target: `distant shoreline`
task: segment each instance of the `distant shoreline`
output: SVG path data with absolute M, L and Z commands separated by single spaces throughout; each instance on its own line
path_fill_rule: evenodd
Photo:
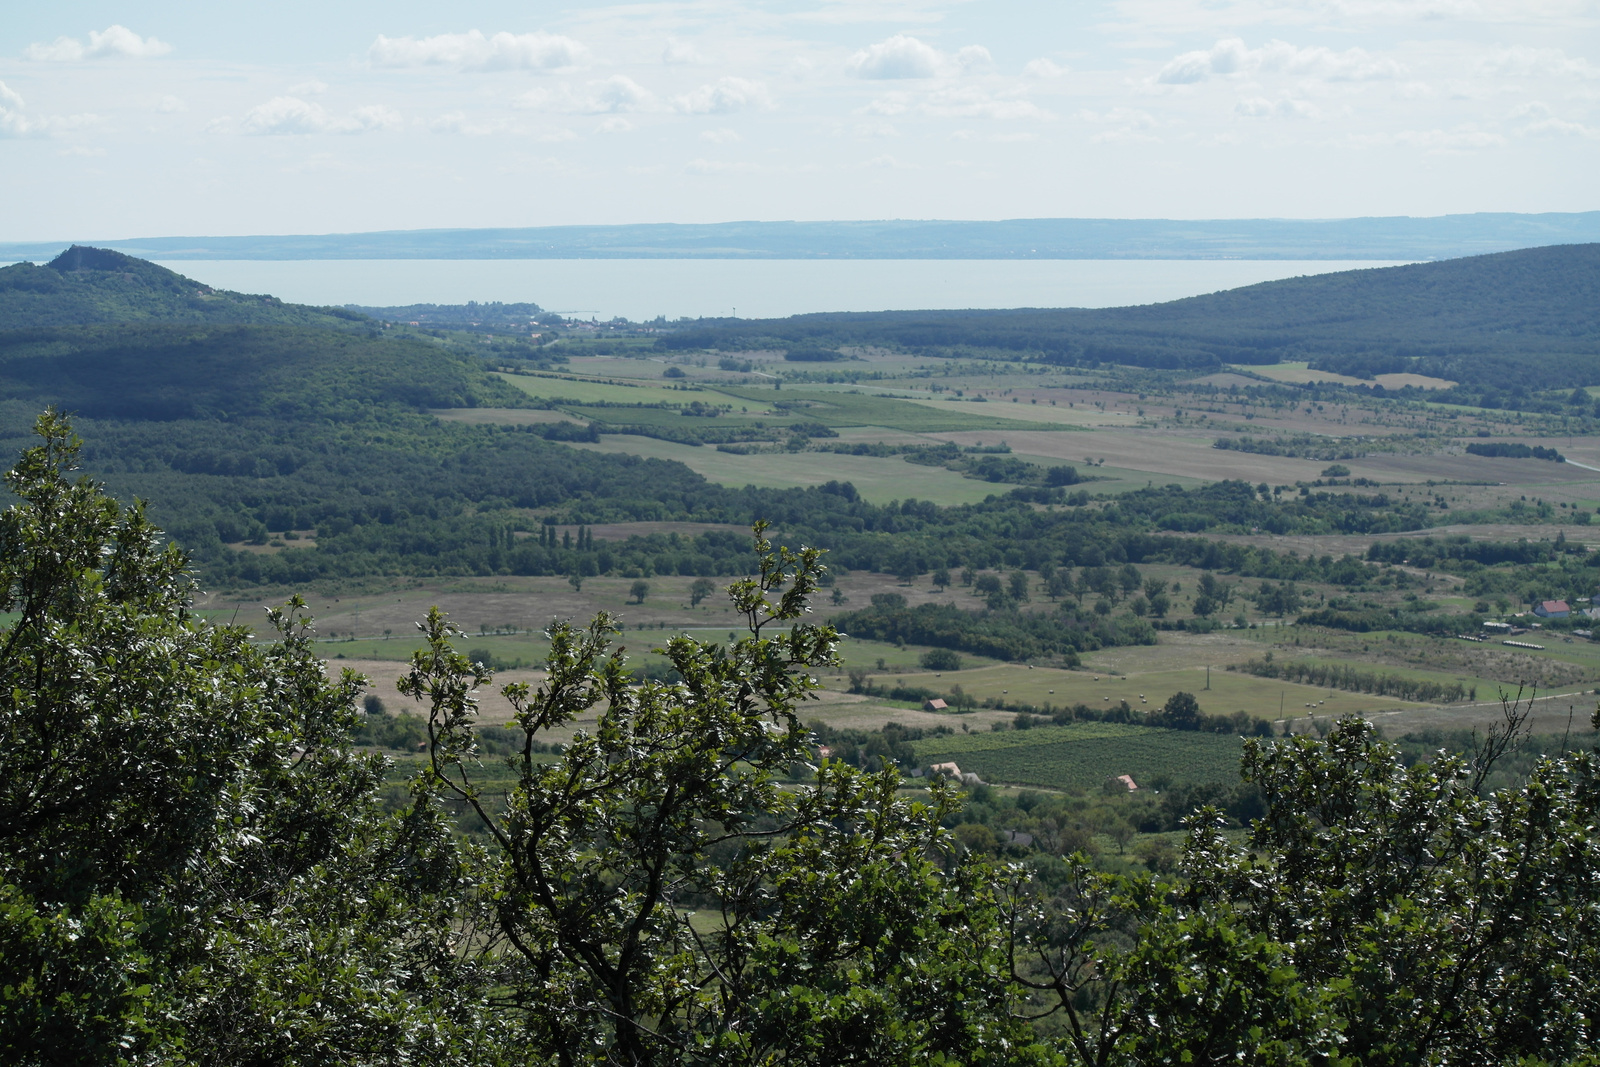
M 513 228 L 428 229 L 316 235 L 191 236 L 0 242 L 0 260 L 47 260 L 74 242 L 159 260 L 267 260 L 271 261 L 408 259 L 511 260 L 545 259 L 844 260 L 1421 260 L 1451 258 L 1548 245 L 1600 242 L 1600 211 L 1540 214 L 1486 213 L 1417 218 L 1181 220 L 1052 218 L 991 221 L 917 220 L 590 225 Z

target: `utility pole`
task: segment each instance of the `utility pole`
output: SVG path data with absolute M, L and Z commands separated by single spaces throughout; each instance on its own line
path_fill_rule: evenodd
M 1210 684 L 1210 672 L 1211 668 L 1207 664 L 1206 671 L 1206 677 L 1205 690 L 1209 691 L 1211 687 Z

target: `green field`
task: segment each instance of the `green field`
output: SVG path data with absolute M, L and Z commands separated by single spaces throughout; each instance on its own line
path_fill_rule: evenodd
M 1044 422 L 1024 422 L 1013 419 L 992 417 L 983 413 L 931 408 L 925 403 L 860 393 L 797 388 L 783 390 L 724 388 L 720 390 L 731 397 L 766 405 L 779 401 L 804 402 L 808 405 L 795 411 L 797 416 L 836 428 L 870 426 L 920 433 L 992 430 L 1060 430 L 1061 425 Z
M 1142 785 L 1164 777 L 1173 785 L 1237 782 L 1242 742 L 1237 736 L 1177 731 L 1129 725 L 1088 722 L 1059 726 L 931 738 L 913 745 L 920 763 L 956 761 L 964 772 L 974 772 L 986 781 L 1062 789 L 1092 788 L 1113 777 L 1126 774 Z
M 660 386 L 623 384 L 561 377 L 550 375 L 530 375 L 500 373 L 498 377 L 533 397 L 568 401 L 576 403 L 688 403 L 696 398 L 709 403 L 719 398 L 703 389 L 668 389 Z
M 943 468 L 910 464 L 898 456 L 878 457 L 809 452 L 741 455 L 717 451 L 714 447 L 686 445 L 633 435 L 606 435 L 599 443 L 575 443 L 570 446 L 613 454 L 627 454 L 679 461 L 709 480 L 729 487 L 757 486 L 779 488 L 817 486 L 833 480 L 852 482 L 864 500 L 878 504 L 913 498 L 945 505 L 981 502 L 990 495 L 1002 494 L 1010 487 L 971 479 Z
M 1136 710 L 1149 712 L 1158 708 L 1177 691 L 1193 692 L 1206 714 L 1229 714 L 1242 710 L 1253 717 L 1269 719 L 1303 716 L 1313 709 L 1316 715 L 1334 717 L 1416 705 L 1395 698 L 1342 692 L 1223 670 L 1219 663 L 1210 672 L 1210 690 L 1206 690 L 1206 669 L 1202 666 L 1115 675 L 1089 670 L 1068 670 L 1007 664 L 941 674 L 923 673 L 900 676 L 902 684 L 945 690 L 958 683 L 970 695 L 978 699 L 993 698 L 1012 704 L 1067 706 L 1080 703 L 1095 708 L 1111 707 L 1124 700 Z
M 403 637 L 342 639 L 318 641 L 318 654 L 331 659 L 410 661 L 413 651 L 422 649 L 426 643 L 414 632 Z M 509 663 L 519 661 L 526 667 L 542 666 L 549 649 L 549 642 L 540 634 L 496 635 L 469 634 L 453 642 L 459 651 L 465 652 L 482 649 L 498 659 Z

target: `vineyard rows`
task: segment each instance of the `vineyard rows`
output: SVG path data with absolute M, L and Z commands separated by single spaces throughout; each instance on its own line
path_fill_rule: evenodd
M 1173 785 L 1215 783 L 1237 783 L 1243 741 L 1236 736 L 1098 723 L 1090 723 L 987 735 L 935 738 L 916 744 L 918 759 L 925 763 L 957 760 L 963 772 L 976 772 L 984 781 L 1065 789 L 1095 787 L 1116 776 L 1127 775 L 1146 786 L 1161 779 Z

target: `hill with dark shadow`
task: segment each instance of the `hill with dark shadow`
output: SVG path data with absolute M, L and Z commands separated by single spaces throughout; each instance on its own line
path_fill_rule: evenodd
M 367 322 L 364 315 L 341 308 L 317 308 L 283 302 L 273 296 L 241 294 L 213 288 L 148 261 L 110 250 L 74 245 L 43 266 L 25 262 L 0 268 L 0 330 L 23 327 L 155 322 L 215 323 L 349 327 Z
M 1519 381 L 1531 388 L 1600 383 L 1600 243 L 1543 247 L 1445 261 L 1286 279 L 1160 304 L 1108 309 L 1032 309 L 819 314 L 772 320 L 710 322 L 663 339 L 664 347 L 736 347 L 769 344 L 805 345 L 880 344 L 927 352 L 992 349 L 1070 365 L 1113 363 L 1152 368 L 1205 370 L 1232 363 L 1260 365 L 1305 360 L 1317 368 L 1356 375 L 1409 371 L 1462 382 Z

